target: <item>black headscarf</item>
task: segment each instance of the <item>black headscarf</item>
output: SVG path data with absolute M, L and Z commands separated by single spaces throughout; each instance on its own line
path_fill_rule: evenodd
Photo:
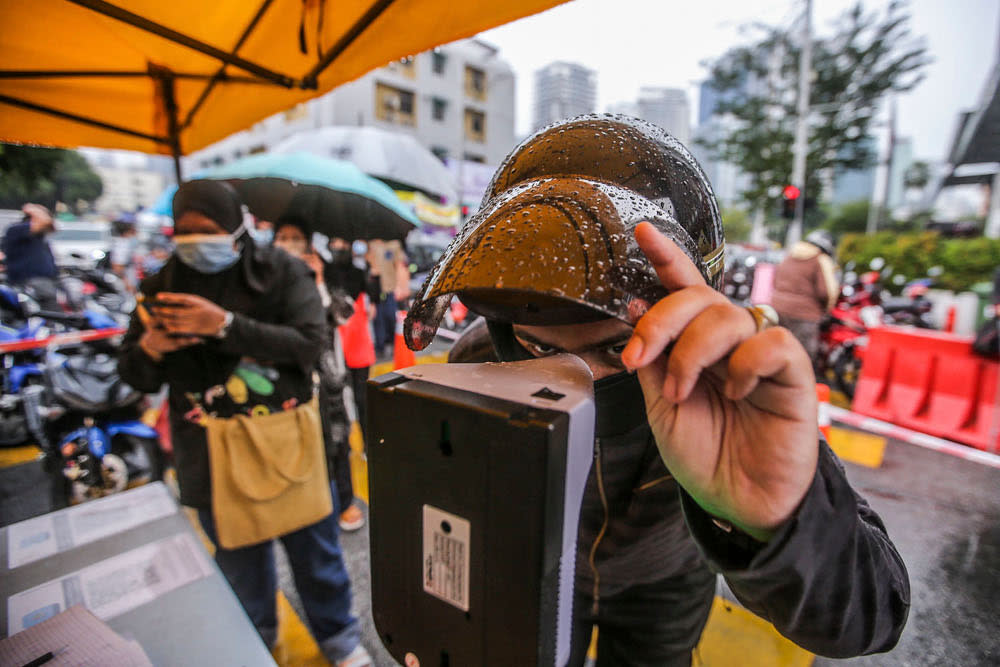
M 274 228 L 275 234 L 282 226 L 293 226 L 299 229 L 308 242 L 312 236 L 312 232 L 311 227 L 303 215 L 292 212 L 283 215 L 277 219 L 274 224 Z
M 239 232 L 244 226 L 244 210 L 242 200 L 233 186 L 224 181 L 200 179 L 182 183 L 173 197 L 172 210 L 175 223 L 187 211 L 198 211 L 232 234 Z M 261 251 L 243 235 L 236 240 L 240 245 L 241 258 L 237 265 L 250 289 L 259 293 L 268 291 L 274 273 L 269 253 Z M 171 257 L 170 263 L 174 271 L 184 275 L 184 282 L 192 282 L 197 285 L 209 281 L 220 287 L 223 281 L 210 279 L 205 281 L 193 270 Z M 224 305 L 208 294 L 203 294 L 201 290 L 188 288 L 193 293 L 198 294 Z M 236 273 L 231 268 L 221 274 Z M 192 276 L 187 273 L 197 274 Z
M 193 180 L 181 184 L 174 196 L 172 204 L 173 217 L 176 222 L 184 213 L 192 210 L 200 212 L 231 234 L 235 232 L 243 225 L 242 201 L 234 188 L 224 181 L 208 180 Z

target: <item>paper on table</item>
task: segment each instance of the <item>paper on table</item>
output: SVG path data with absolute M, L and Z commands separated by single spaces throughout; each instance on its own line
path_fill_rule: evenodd
M 133 609 L 183 585 L 210 575 L 213 569 L 204 550 L 190 533 L 181 533 L 134 549 L 19 593 L 8 597 L 8 633 L 13 634 L 43 621 L 76 604 L 82 604 L 99 617 L 106 620 Z
M 164 483 L 156 482 L 135 489 L 13 524 L 8 527 L 8 567 L 11 569 L 140 525 L 175 512 L 178 508 Z
M 46 667 L 55 667 L 89 665 L 105 667 L 153 667 L 140 645 L 134 641 L 128 641 L 119 636 L 103 622 L 82 606 L 76 604 L 66 611 L 6 639 L 0 641 L 0 665 L 24 665 L 50 652 L 55 654 L 54 658 L 46 663 Z

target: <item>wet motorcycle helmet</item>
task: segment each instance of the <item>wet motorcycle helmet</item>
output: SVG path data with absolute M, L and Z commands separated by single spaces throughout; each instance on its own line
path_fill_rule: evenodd
M 469 308 L 493 323 L 549 325 L 594 321 L 614 317 L 633 325 L 666 292 L 634 238 L 634 228 L 643 220 L 651 223 L 672 240 L 690 257 L 710 285 L 721 288 L 724 246 L 722 226 L 716 199 L 705 175 L 689 152 L 674 138 L 652 124 L 625 115 L 585 115 L 557 122 L 539 131 L 516 147 L 501 164 L 484 196 L 482 207 L 456 236 L 419 291 L 404 323 L 404 334 L 410 349 L 421 350 L 431 342 L 454 294 Z

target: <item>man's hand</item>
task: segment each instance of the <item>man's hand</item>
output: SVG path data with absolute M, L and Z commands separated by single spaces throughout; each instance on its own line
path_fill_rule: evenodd
M 302 256 L 302 259 L 309 267 L 314 272 L 317 285 L 324 284 L 324 267 L 323 262 L 317 253 L 311 252 Z
M 48 209 L 44 206 L 38 204 L 29 203 L 22 205 L 22 210 L 29 218 L 30 232 L 35 235 L 44 234 L 54 231 L 55 227 L 53 219 Z
M 155 362 L 159 363 L 162 359 L 164 354 L 171 352 L 202 342 L 202 338 L 195 336 L 170 336 L 158 321 L 150 315 L 144 306 L 140 304 L 136 307 L 139 318 L 145 330 L 138 342 L 140 349 Z
M 709 514 L 728 521 L 763 542 L 796 510 L 814 478 L 818 455 L 817 410 L 814 375 L 807 353 L 785 328 L 773 328 L 758 332 L 753 316 L 707 285 L 692 261 L 674 244 L 647 222 L 636 228 L 636 239 L 670 293 L 641 317 L 621 358 L 630 369 L 637 369 L 645 398 L 648 419 L 665 465 L 684 488 Z M 663 351 L 673 342 L 668 358 Z
M 225 310 L 212 302 L 199 296 L 189 294 L 164 292 L 156 295 L 157 300 L 171 305 L 155 307 L 155 314 L 157 319 L 168 333 L 195 336 L 216 336 L 221 330 L 225 322 Z

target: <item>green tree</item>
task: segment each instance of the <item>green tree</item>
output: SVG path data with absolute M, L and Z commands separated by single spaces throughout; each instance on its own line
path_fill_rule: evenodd
M 63 202 L 75 209 L 78 201 L 92 202 L 100 196 L 103 190 L 103 182 L 81 155 L 75 151 L 9 144 L 0 144 L 0 208 L 18 208 L 23 204 L 30 201 L 43 204 L 54 210 L 56 202 Z
M 922 40 L 914 39 L 908 26 L 909 18 L 903 1 L 892 0 L 883 15 L 869 14 L 860 2 L 838 19 L 833 36 L 814 40 L 806 185 L 804 196 L 818 201 L 820 175 L 868 167 L 875 160 L 875 146 L 869 135 L 880 103 L 888 93 L 911 90 L 922 78 L 922 71 L 929 61 Z M 714 139 L 701 141 L 715 159 L 738 165 L 750 180 L 741 196 L 752 210 L 776 208 L 783 187 L 791 178 L 800 48 L 795 31 L 787 27 L 754 26 L 758 37 L 750 44 L 731 49 L 709 65 L 709 85 L 720 94 L 718 112 L 732 119 Z
M 727 242 L 742 242 L 749 239 L 752 226 L 747 212 L 742 209 L 726 209 L 721 213 L 723 223 L 725 238 Z
M 871 203 L 866 200 L 859 200 L 842 205 L 832 216 L 830 216 L 822 226 L 836 236 L 851 233 L 865 233 Z

